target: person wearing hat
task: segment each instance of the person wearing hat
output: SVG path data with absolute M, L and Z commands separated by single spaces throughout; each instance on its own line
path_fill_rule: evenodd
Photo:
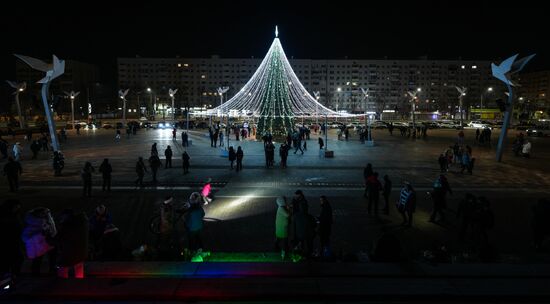
M 203 243 L 202 240 L 201 235 L 203 227 L 203 221 L 205 214 L 205 212 L 201 205 L 202 197 L 201 199 L 201 194 L 197 192 L 193 192 L 190 196 L 189 201 L 190 206 L 184 216 L 185 222 L 185 227 L 187 232 L 189 244 L 189 249 L 193 252 L 202 252 Z
M 212 198 L 210 197 L 211 193 L 211 178 L 207 178 L 206 182 L 201 191 L 201 195 L 205 205 L 206 205 L 212 201 Z
M 284 260 L 288 251 L 288 230 L 290 213 L 284 196 L 279 196 L 276 200 L 277 207 L 276 220 L 275 224 L 276 228 L 275 234 L 276 238 L 275 245 L 275 249 L 281 251 L 281 258 Z

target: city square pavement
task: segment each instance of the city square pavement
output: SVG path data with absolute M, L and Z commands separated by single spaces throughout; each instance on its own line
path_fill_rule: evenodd
M 435 241 L 445 241 L 454 252 L 461 249 L 457 241 L 457 205 L 467 192 L 485 196 L 490 199 L 497 223 L 489 235 L 490 242 L 497 248 L 502 261 L 523 262 L 547 261 L 547 254 L 534 252 L 529 224 L 530 206 L 539 198 L 549 196 L 550 182 L 550 138 L 532 138 L 532 159 L 513 156 L 510 143 L 517 131 L 509 132 L 508 143 L 502 163 L 495 162 L 495 148 L 499 130 L 493 131 L 492 146 L 481 146 L 475 143 L 474 130 L 466 130 L 466 144 L 471 145 L 476 162 L 473 175 L 461 174 L 455 166 L 447 174 L 453 193 L 448 199 L 447 220 L 440 224 L 428 223 L 432 203 L 426 195 L 439 172 L 438 155 L 456 140 L 457 130 L 430 130 L 426 139 L 402 138 L 396 130 L 392 137 L 387 130 L 373 130 L 375 146 L 362 145 L 353 131 L 349 141 L 337 140 L 333 129 L 329 133 L 328 149 L 334 151 L 334 158 L 320 158 L 317 140 L 319 135 L 312 133 L 305 154 L 290 152 L 287 169 L 280 169 L 277 144 L 275 168 L 266 169 L 262 143 L 250 140 L 236 142 L 233 135 L 230 140 L 230 146 L 240 146 L 244 149 L 243 172 L 230 171 L 227 158 L 221 156 L 221 148 L 211 148 L 206 130 L 190 130 L 190 139 L 194 142 L 187 150 L 191 158 L 190 174 L 184 175 L 181 166 L 181 130 L 178 129 L 177 140 L 173 142 L 171 130 L 142 130 L 128 139 L 123 135 L 120 141 L 116 141 L 114 130 L 83 130 L 81 136 L 69 131 L 69 139 L 61 146 L 66 158 L 66 166 L 61 177 L 53 177 L 51 155 L 42 151 L 37 160 L 30 160 L 29 144 L 21 138 L 5 138 L 11 142 L 20 141 L 24 147 L 23 170 L 20 191 L 16 194 L 9 193 L 5 179 L 0 186 L 3 198 L 18 197 L 22 202 L 25 210 L 38 206 L 46 206 L 57 212 L 65 208 L 73 208 L 91 213 L 96 206 L 102 203 L 108 206 L 115 224 L 121 231 L 125 248 L 131 250 L 142 244 L 155 244 L 156 238 L 148 229 L 149 220 L 158 211 L 160 202 L 168 195 L 173 195 L 178 204 L 183 203 L 193 191 L 198 191 L 205 179 L 212 178 L 216 199 L 206 207 L 206 224 L 203 238 L 206 248 L 215 252 L 270 252 L 274 244 L 275 198 L 283 194 L 290 199 L 296 189 L 303 190 L 309 202 L 311 214 L 319 215 L 319 195 L 326 195 L 334 210 L 334 223 L 331 241 L 333 250 L 341 254 L 368 252 L 381 233 L 392 232 L 401 240 L 408 257 L 416 258 Z M 362 175 L 364 167 L 369 161 L 382 178 L 386 173 L 393 182 L 390 215 L 377 218 L 367 216 Z M 172 146 L 174 153 L 173 168 L 159 170 L 159 184 L 152 184 L 150 174 L 145 177 L 146 186 L 142 189 L 134 187 L 136 159 L 140 156 L 149 158 L 151 145 L 156 142 L 162 161 L 166 145 Z M 404 180 L 410 181 L 418 193 L 418 207 L 412 228 L 400 227 L 401 219 L 393 206 Z M 80 171 L 87 160 L 96 168 L 92 198 L 82 198 Z M 111 193 L 101 191 L 101 176 L 97 170 L 103 158 L 109 158 L 113 168 L 113 185 Z

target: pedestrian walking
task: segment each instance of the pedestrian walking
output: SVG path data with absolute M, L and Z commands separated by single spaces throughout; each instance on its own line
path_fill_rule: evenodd
M 238 146 L 236 154 L 236 170 L 237 172 L 242 170 L 242 162 L 244 155 L 244 153 L 241 147 L 239 146 Z
M 36 159 L 39 152 L 41 148 L 41 145 L 37 139 L 36 139 L 31 143 L 30 147 L 32 154 L 33 154 L 32 159 Z
M 225 132 L 221 131 L 219 133 L 219 143 L 220 141 L 219 147 L 224 147 L 224 133 Z
M 448 167 L 447 158 L 443 153 L 439 155 L 438 162 L 440 167 L 440 171 L 441 173 L 446 172 L 448 171 Z
M 228 159 L 230 162 L 230 168 L 232 171 L 233 167 L 233 164 L 237 157 L 236 153 L 233 147 L 231 145 L 229 148 L 228 155 Z
M 397 203 L 397 209 L 401 214 L 403 218 L 402 225 L 410 227 L 412 226 L 413 216 L 414 211 L 415 213 L 416 205 L 416 193 L 412 186 L 409 182 L 405 182 L 403 187 L 401 190 L 399 199 Z
M 364 196 L 366 198 L 368 198 L 368 192 L 367 185 L 369 177 L 374 173 L 372 168 L 372 164 L 371 163 L 367 163 L 367 164 L 363 171 L 364 183 L 365 187 Z
M 384 175 L 383 195 L 384 199 L 384 205 L 383 212 L 387 215 L 389 215 L 389 200 L 391 193 L 392 187 L 392 183 L 388 175 Z
M 320 205 L 321 209 L 320 214 L 318 218 L 319 227 L 320 247 L 320 254 L 324 257 L 328 257 L 330 252 L 330 237 L 332 228 L 333 220 L 333 215 L 332 208 L 326 196 L 322 195 L 320 198 Z
M 111 181 L 112 167 L 110 163 L 109 162 L 108 158 L 105 158 L 99 168 L 99 172 L 102 174 L 102 178 L 103 182 L 102 183 L 102 191 L 111 191 Z
M 23 150 L 20 144 L 20 142 L 16 142 L 14 145 L 12 150 L 15 161 L 21 161 L 22 157 Z
M 177 129 L 174 127 L 172 131 L 172 140 L 175 141 L 177 140 Z
M 296 247 L 303 257 L 308 258 L 310 257 L 313 250 L 313 240 L 315 235 L 316 223 L 316 219 L 309 213 L 307 203 L 305 204 L 301 203 L 295 213 L 294 208 L 293 210 L 294 236 Z
M 48 140 L 47 135 L 43 134 L 42 135 L 42 136 L 40 140 L 42 145 L 42 150 L 46 152 L 49 151 L 48 144 Z
M 160 159 L 157 154 L 152 154 L 149 159 L 149 163 L 152 173 L 153 180 L 152 181 L 153 183 L 157 183 L 157 176 L 158 170 L 162 165 L 162 163 Z
M 182 155 L 182 165 L 184 174 L 190 173 L 189 172 L 190 161 L 190 157 L 187 152 L 188 151 L 184 151 Z
M 157 155 L 158 157 L 157 143 L 154 143 L 151 148 L 151 155 Z
M 378 172 L 374 172 L 368 179 L 367 181 L 368 203 L 368 215 L 372 215 L 373 210 L 376 217 L 378 215 L 379 194 L 382 189 L 382 186 L 378 178 Z
M 286 143 L 282 143 L 279 149 L 279 153 L 281 160 L 281 168 L 287 168 L 287 164 L 288 154 L 289 148 Z
M 127 139 L 130 139 L 131 132 L 131 128 L 129 125 L 126 129 L 126 133 Z
M 214 144 L 214 134 L 212 126 L 210 126 L 208 130 L 209 134 L 210 141 L 211 143 L 211 147 L 215 147 Z
M 7 178 L 10 190 L 10 192 L 17 192 L 19 187 L 19 177 L 22 173 L 22 168 L 19 162 L 15 160 L 12 156 L 8 156 L 8 162 L 4 165 L 3 170 L 4 174 Z
M 479 140 L 480 135 L 480 131 L 479 128 L 476 128 L 475 139 L 476 137 L 476 142 L 480 141 Z
M 433 189 L 431 195 L 433 202 L 433 206 L 432 211 L 429 222 L 436 222 L 437 215 L 439 215 L 439 221 L 445 221 L 444 209 L 447 207 L 446 196 L 447 193 L 452 194 L 451 188 L 445 175 L 441 174 L 435 181 L 433 185 Z
M 275 226 L 275 235 L 276 239 L 275 244 L 275 250 L 280 251 L 281 253 L 281 258 L 283 261 L 286 257 L 288 252 L 288 233 L 290 213 L 287 205 L 286 198 L 281 196 L 277 197 L 276 201 L 278 208 L 277 207 Z
M 116 129 L 115 141 L 118 141 L 116 142 L 120 141 L 121 137 L 121 133 L 120 129 Z
M 182 132 L 181 136 L 182 138 L 182 146 L 184 147 L 188 147 L 188 134 L 186 132 Z
M 143 187 L 143 178 L 146 171 L 147 173 L 146 165 L 145 167 L 144 161 L 142 157 L 139 157 L 135 168 L 137 176 L 137 178 L 135 182 L 136 186 Z
M 90 162 L 86 162 L 81 172 L 81 177 L 83 181 L 83 192 L 82 196 L 84 197 L 86 196 L 91 197 L 92 183 L 92 174 L 95 170 L 91 163 Z
M 61 173 L 64 167 L 64 158 L 63 154 L 59 151 L 54 151 L 53 166 L 54 172 L 54 176 L 61 176 Z
M 320 136 L 318 139 L 319 148 L 320 150 L 323 149 L 324 145 L 324 142 L 322 138 Z
M 171 149 L 170 145 L 167 145 L 167 147 L 164 152 L 165 158 L 166 158 L 165 165 L 165 169 L 168 168 L 172 168 L 172 160 L 173 152 Z

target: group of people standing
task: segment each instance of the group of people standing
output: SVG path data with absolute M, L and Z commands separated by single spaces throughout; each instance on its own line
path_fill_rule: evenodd
M 330 237 L 333 221 L 332 207 L 325 196 L 320 196 L 320 203 L 321 211 L 318 217 L 315 217 L 309 213 L 309 205 L 302 191 L 297 189 L 290 203 L 287 202 L 286 197 L 280 197 L 276 198 L 277 208 L 275 223 L 275 249 L 281 252 L 281 257 L 283 260 L 290 257 L 289 253 L 294 252 L 305 258 L 311 258 L 314 250 L 314 239 L 318 235 L 320 240 L 319 255 L 327 258 L 330 254 Z

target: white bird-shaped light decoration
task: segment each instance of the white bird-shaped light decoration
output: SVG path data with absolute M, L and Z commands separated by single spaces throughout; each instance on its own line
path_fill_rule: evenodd
M 64 94 L 69 97 L 69 98 L 74 99 L 80 94 L 80 91 L 76 92 L 72 91 L 70 92 L 64 91 Z
M 177 93 L 178 89 L 169 89 L 169 96 L 172 97 Z
M 219 95 L 220 94 L 221 95 L 226 93 L 229 89 L 229 87 L 225 86 L 223 87 L 218 87 L 217 91 Z
M 318 91 L 314 91 L 313 93 L 316 99 L 318 100 L 320 97 L 320 92 Z
M 492 72 L 493 76 L 498 79 L 504 82 L 505 84 L 513 86 L 517 86 L 519 85 L 511 81 L 511 75 L 520 72 L 525 66 L 536 54 L 533 54 L 522 58 L 516 61 L 518 54 L 516 54 L 504 60 L 498 65 L 491 63 Z
M 46 83 L 58 77 L 64 73 L 65 67 L 65 60 L 60 60 L 53 54 L 53 63 L 49 64 L 43 61 L 32 57 L 17 54 L 13 54 L 27 64 L 32 68 L 36 70 L 43 71 L 47 75 L 36 83 Z
M 6 82 L 13 88 L 17 90 L 11 95 L 15 95 L 26 90 L 26 82 L 16 83 L 18 82 L 10 81 L 6 80 Z
M 368 97 L 369 88 L 366 89 L 362 88 L 361 89 L 362 93 L 364 97 Z
M 409 96 L 413 99 L 416 99 L 416 96 L 418 91 L 409 91 L 407 92 Z
M 120 90 L 118 92 L 119 96 L 121 99 L 125 99 L 125 96 L 128 94 L 129 90 L 129 89 L 124 90 L 126 91 Z
M 460 94 L 459 97 L 464 96 L 466 95 L 467 89 L 468 88 L 464 87 L 455 86 L 455 87 L 459 93 Z

